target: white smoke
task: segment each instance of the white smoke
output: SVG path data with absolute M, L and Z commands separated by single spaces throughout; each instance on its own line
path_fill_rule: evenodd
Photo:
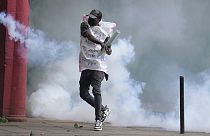
M 8 16 L 3 12 L 1 12 L 0 15 L 0 22 L 8 28 L 10 28 L 10 32 L 9 30 L 8 33 L 11 39 L 13 39 L 15 41 L 20 41 L 22 44 L 24 41 L 24 37 L 25 39 L 24 33 L 28 31 L 27 28 L 28 27 L 25 27 L 18 22 L 14 21 L 13 17 L 9 15 Z
M 48 118 L 65 119 L 88 120 L 92 120 L 94 114 L 87 114 L 87 111 L 91 111 L 89 106 L 79 97 L 79 89 L 78 82 L 80 76 L 78 70 L 78 49 L 73 46 L 80 46 L 70 42 L 59 43 L 46 37 L 43 32 L 27 28 L 27 35 L 24 35 L 24 32 L 15 30 L 23 30 L 25 27 L 16 21 L 9 15 L 1 13 L 1 21 L 8 29 L 11 38 L 15 38 L 16 41 L 21 41 L 21 43 L 25 43 L 29 50 L 29 75 L 28 79 L 29 84 L 28 89 L 29 94 L 28 105 L 29 111 L 32 116 Z M 112 120 L 115 120 L 117 124 L 125 124 L 123 125 L 131 124 L 135 119 L 131 120 L 127 118 L 133 113 L 137 115 L 141 106 L 140 100 L 138 97 L 142 90 L 139 84 L 130 78 L 130 74 L 126 67 L 126 66 L 132 59 L 134 55 L 133 46 L 128 39 L 121 39 L 113 48 L 113 57 L 107 58 L 109 63 L 110 78 L 108 82 L 104 82 L 102 88 L 104 97 L 103 102 L 108 104 L 108 106 L 112 109 L 113 113 Z M 123 120 L 119 120 L 119 118 L 124 116 L 128 116 Z M 120 104 L 120 108 L 122 111 L 118 110 Z M 122 75 L 118 76 L 120 72 Z M 126 107 L 130 104 L 129 108 Z
M 90 121 L 94 120 L 94 110 L 79 97 L 79 82 L 78 61 L 79 43 L 74 43 L 70 41 L 66 42 L 58 42 L 48 38 L 43 32 L 25 27 L 13 19 L 11 16 L 4 13 L 0 13 L 0 22 L 6 26 L 9 34 L 12 39 L 26 44 L 29 50 L 28 83 L 28 99 L 27 103 L 29 115 L 35 117 L 41 117 L 51 119 Z M 117 43 L 113 47 L 113 54 L 107 58 L 110 76 L 110 78 L 108 82 L 103 81 L 102 92 L 103 100 L 103 104 L 107 104 L 112 110 L 112 112 L 109 121 L 116 125 L 141 125 L 162 127 L 171 130 L 179 130 L 179 117 L 178 100 L 174 102 L 177 106 L 173 111 L 164 114 L 151 112 L 144 109 L 143 110 L 140 95 L 143 92 L 142 88 L 147 87 L 145 84 L 134 80 L 130 77 L 130 73 L 127 68 L 127 66 L 134 58 L 134 48 L 129 39 L 119 39 Z M 209 84 L 209 72 L 205 72 L 198 76 L 203 78 L 203 84 L 198 84 L 190 82 L 187 82 L 186 87 L 186 124 L 186 130 L 191 131 L 200 131 L 209 132 L 210 120 L 208 120 L 208 116 L 210 113 L 208 106 L 210 103 L 209 95 L 210 97 L 208 82 Z M 177 66 L 167 67 L 164 70 L 184 72 L 183 70 Z M 170 88 L 178 90 L 179 80 L 170 82 Z
M 210 103 L 210 98 L 209 100 L 210 94 L 210 85 L 209 87 L 210 79 L 210 71 L 208 70 L 198 74 L 199 77 L 201 77 L 201 83 L 191 82 L 187 82 L 185 89 L 186 92 L 185 99 L 186 123 L 185 122 L 187 130 L 199 131 L 210 132 L 209 128 L 210 124 L 210 118 L 209 120 L 210 111 L 209 107 Z

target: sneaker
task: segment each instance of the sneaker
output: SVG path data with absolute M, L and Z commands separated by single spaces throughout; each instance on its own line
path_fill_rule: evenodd
M 102 122 L 100 120 L 96 120 L 94 130 L 97 131 L 101 131 L 102 129 Z
M 102 111 L 102 113 L 101 122 L 104 123 L 106 119 L 107 119 L 111 112 L 111 111 L 107 106 L 106 104 L 105 109 L 105 111 Z

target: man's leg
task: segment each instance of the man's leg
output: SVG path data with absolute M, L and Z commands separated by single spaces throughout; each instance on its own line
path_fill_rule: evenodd
M 93 107 L 95 107 L 95 103 L 94 99 L 89 93 L 89 88 L 91 81 L 91 75 L 92 71 L 88 70 L 83 70 L 81 74 L 79 84 L 80 82 L 80 97 Z
M 95 103 L 95 120 L 101 120 L 101 113 L 102 107 L 104 108 L 104 106 L 102 106 L 101 90 L 101 83 L 103 80 L 105 75 L 104 72 L 100 71 L 93 71 L 91 86 L 93 87 L 93 92 Z
M 89 87 L 92 80 L 91 75 L 94 71 L 90 70 L 85 70 L 83 71 L 82 71 L 79 83 L 80 83 L 80 97 L 93 107 L 95 108 L 95 101 L 93 97 L 89 94 Z M 102 105 L 101 106 L 101 111 L 105 111 L 106 108 Z

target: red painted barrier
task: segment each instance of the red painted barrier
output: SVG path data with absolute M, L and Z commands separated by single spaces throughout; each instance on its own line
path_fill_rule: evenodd
M 0 107 L 2 111 L 2 115 L 6 116 L 9 120 L 18 121 L 23 121 L 27 118 L 25 118 L 26 95 L 26 91 L 27 71 L 27 49 L 24 44 L 20 44 L 19 42 L 15 42 L 12 40 L 10 40 L 8 34 L 6 34 L 6 45 L 4 55 L 5 53 L 4 66 L 4 75 L 3 92 L 2 94 L 2 91 L 0 96 L 3 94 L 3 99 L 1 100 L 3 104 L 3 107 Z M 29 4 L 28 0 L 7 0 L 7 5 L 6 9 L 8 14 L 12 15 L 15 19 L 19 21 L 23 24 L 27 26 L 29 22 Z
M 5 65 L 5 44 L 6 32 L 6 28 L 2 25 L 0 23 L 0 116 L 2 116 L 4 111 L 3 110 L 3 105 L 4 103 L 3 104 L 4 90 L 4 81 Z M 6 3 L 7 0 L 1 0 L 0 3 L 0 11 L 5 11 L 7 6 Z

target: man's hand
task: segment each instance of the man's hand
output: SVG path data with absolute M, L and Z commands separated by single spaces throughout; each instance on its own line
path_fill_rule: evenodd
M 105 49 L 107 55 L 111 55 L 112 51 L 111 46 L 106 46 Z
M 107 55 L 111 55 L 112 51 L 111 46 L 107 46 L 105 43 L 101 42 L 100 44 L 101 46 L 101 51 L 104 50 L 105 50 Z

